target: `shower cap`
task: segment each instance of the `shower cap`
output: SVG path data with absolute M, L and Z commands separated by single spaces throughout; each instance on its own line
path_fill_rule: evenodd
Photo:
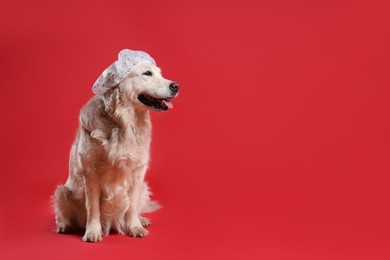
M 141 51 L 137 51 L 126 49 L 123 50 L 118 53 L 118 60 L 113 63 L 106 69 L 103 72 L 96 81 L 93 86 L 92 89 L 93 92 L 98 95 L 102 95 L 108 91 L 108 90 L 117 86 L 124 80 L 126 76 L 130 74 L 132 70 L 133 70 L 138 66 L 145 63 L 150 63 L 156 65 L 155 61 L 150 55 L 145 52 Z

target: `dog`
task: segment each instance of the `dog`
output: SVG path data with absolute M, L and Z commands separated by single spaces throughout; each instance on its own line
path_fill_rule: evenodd
M 53 203 L 56 221 L 57 233 L 67 233 L 77 230 L 86 230 L 82 240 L 88 242 L 96 242 L 101 241 L 103 236 L 107 236 L 111 230 L 134 237 L 145 237 L 148 233 L 146 227 L 151 224 L 150 220 L 140 214 L 153 211 L 159 208 L 159 203 L 150 200 L 150 192 L 147 184 L 144 179 L 148 166 L 152 127 L 149 110 L 166 111 L 172 107 L 171 100 L 178 95 L 179 85 L 174 82 L 163 77 L 159 68 L 151 62 L 137 65 L 118 85 L 109 89 L 102 95 L 95 95 L 81 110 L 79 118 L 79 126 L 76 137 L 70 151 L 69 168 L 69 176 L 65 184 L 57 186 L 53 196 Z

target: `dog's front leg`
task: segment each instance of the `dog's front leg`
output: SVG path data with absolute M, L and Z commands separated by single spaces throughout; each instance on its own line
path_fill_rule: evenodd
M 85 187 L 85 191 L 87 218 L 86 229 L 85 234 L 82 241 L 91 242 L 97 242 L 102 240 L 102 235 L 100 219 L 100 197 L 101 189 L 99 183 L 91 176 L 86 177 L 84 181 Z
M 126 213 L 125 218 L 126 224 L 128 231 L 129 236 L 134 237 L 142 237 L 147 236 L 148 232 L 143 226 L 140 219 L 139 205 L 140 199 L 141 190 L 147 166 L 145 166 L 138 169 L 134 172 L 132 184 L 128 192 L 129 200 L 129 208 Z

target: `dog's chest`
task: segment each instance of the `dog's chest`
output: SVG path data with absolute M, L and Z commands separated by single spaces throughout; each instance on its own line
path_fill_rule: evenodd
M 149 152 L 151 137 L 151 126 L 150 121 L 141 121 L 143 122 L 133 123 L 133 122 L 126 125 L 126 127 L 120 128 L 114 128 L 112 129 L 110 146 L 108 148 L 108 156 L 111 161 L 122 164 L 124 163 L 134 165 L 144 165 L 148 163 L 149 157 Z
M 124 134 L 123 140 L 118 147 L 121 152 L 122 150 L 122 155 L 125 159 L 129 159 L 133 162 L 143 162 L 148 161 L 150 145 L 151 135 L 150 131 L 146 132 L 137 132 L 142 129 L 138 129 L 136 130 L 131 130 Z

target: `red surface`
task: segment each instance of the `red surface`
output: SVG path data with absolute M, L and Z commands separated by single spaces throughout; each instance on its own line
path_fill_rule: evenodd
M 1 115 L 0 259 L 172 259 L 390 259 L 390 163 L 390 89 L 390 1 L 221 1 L 5 1 L 0 3 Z M 166 113 L 152 113 L 154 132 L 151 167 L 147 177 L 158 201 L 164 205 L 163 209 L 150 215 L 153 222 L 150 235 L 144 239 L 133 239 L 125 236 L 111 235 L 98 244 L 82 243 L 80 235 L 60 235 L 53 232 L 55 225 L 49 199 L 56 185 L 66 180 L 69 149 L 75 135 L 79 110 L 92 95 L 91 86 L 101 72 L 111 63 L 122 48 L 141 49 L 150 53 L 161 67 L 166 77 L 178 81 L 182 88 L 173 110 Z

